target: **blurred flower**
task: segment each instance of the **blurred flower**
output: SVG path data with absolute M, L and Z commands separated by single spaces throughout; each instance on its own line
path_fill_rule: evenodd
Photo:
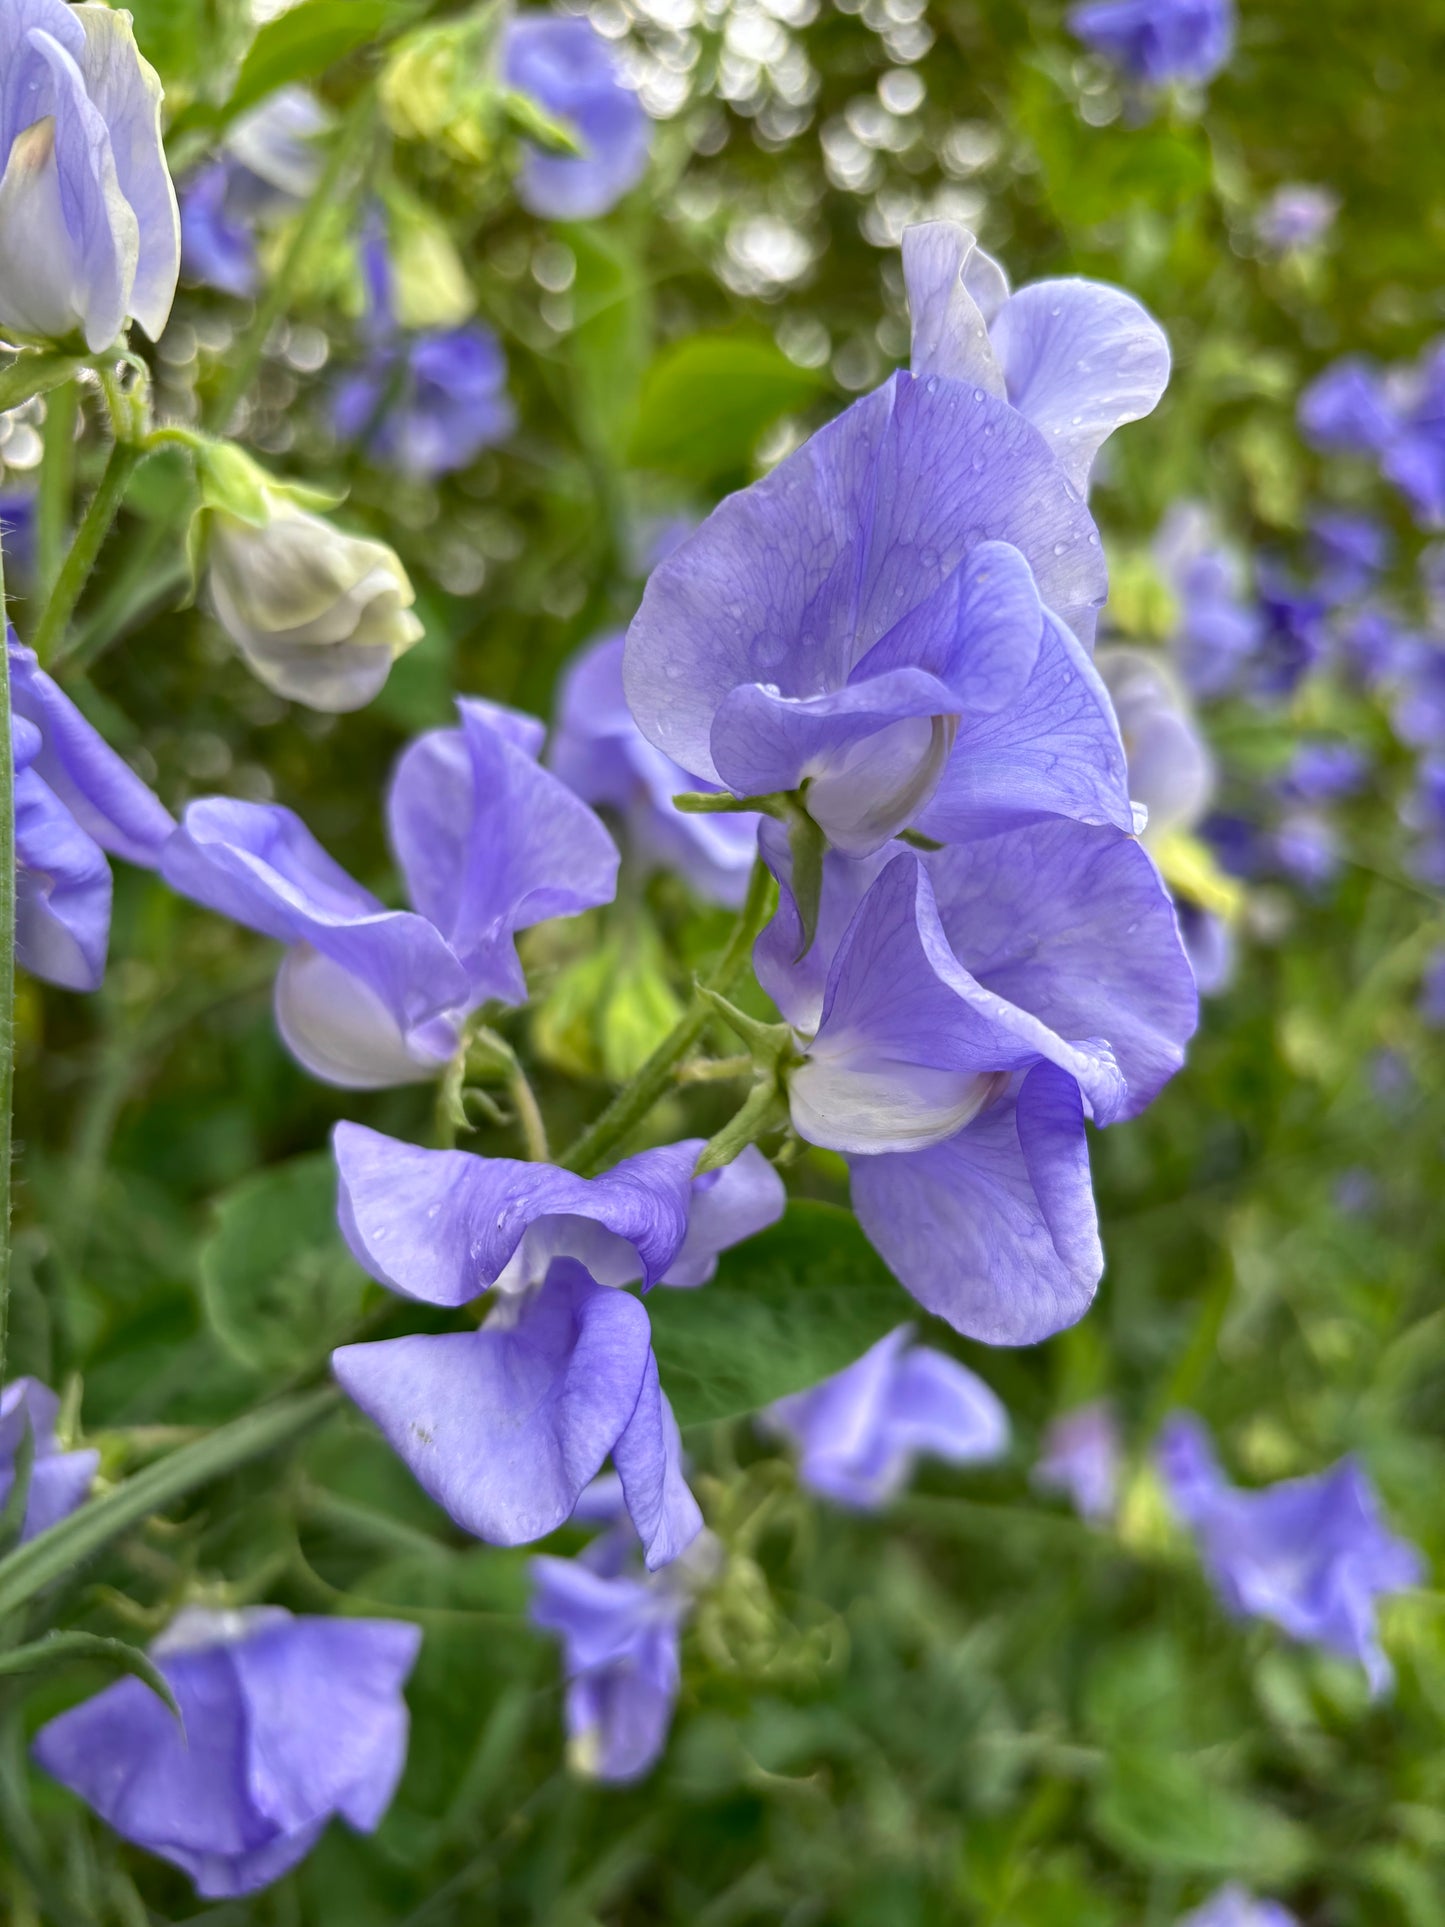
M 946 1354 L 912 1342 L 913 1328 L 904 1324 L 888 1335 L 850 1366 L 811 1389 L 776 1402 L 762 1415 L 764 1424 L 790 1441 L 799 1453 L 798 1476 L 803 1485 L 841 1505 L 860 1510 L 878 1510 L 904 1490 L 919 1456 L 936 1457 L 951 1465 L 987 1462 L 1004 1456 L 1009 1442 L 1009 1421 L 1002 1403 L 984 1382 Z
M 11 631 L 9 645 L 15 778 L 16 960 L 34 975 L 70 990 L 96 990 L 104 975 L 113 887 L 105 851 L 147 868 L 157 867 L 163 845 L 176 826 L 169 813 L 37 663 L 34 652 L 20 645 Z
M 1257 219 L 1256 230 L 1264 247 L 1275 255 L 1306 251 L 1321 242 L 1332 228 L 1339 212 L 1340 198 L 1332 189 L 1305 183 L 1287 183 L 1277 188 L 1262 208 Z
M 258 678 L 278 694 L 324 712 L 346 712 L 365 706 L 383 687 L 395 659 L 421 639 L 425 629 L 412 610 L 415 591 L 397 555 L 384 543 L 348 535 L 310 509 L 317 499 L 307 491 L 275 482 L 233 446 L 212 445 L 198 463 L 203 496 L 191 538 L 205 563 L 210 596 L 217 618 Z
M 544 730 L 532 718 L 462 698 L 459 728 L 432 731 L 412 743 L 397 763 L 386 800 L 390 839 L 417 914 L 387 909 L 328 856 L 296 815 L 281 806 L 216 798 L 193 802 L 164 852 L 163 873 L 174 889 L 288 946 L 274 992 L 278 1029 L 293 1054 L 316 1076 L 345 1088 L 365 1089 L 435 1078 L 456 1054 L 466 1016 L 488 1000 L 523 1003 L 527 988 L 513 942 L 516 931 L 611 900 L 615 887 L 618 853 L 591 810 L 535 762 Z
M 576 656 L 562 676 L 556 723 L 547 760 L 558 776 L 587 803 L 616 810 L 622 818 L 629 852 L 645 867 L 677 870 L 703 899 L 738 908 L 744 899 L 756 854 L 758 817 L 753 813 L 691 814 L 673 808 L 672 796 L 695 787 L 695 780 L 644 738 L 627 705 L 623 687 L 623 633 L 601 637 Z
M 1287 877 L 1307 891 L 1319 891 L 1335 879 L 1341 863 L 1338 834 L 1329 817 L 1319 810 L 1296 809 L 1286 812 L 1273 830 L 1270 840 L 1275 861 Z
M 1220 697 L 1236 685 L 1241 669 L 1258 648 L 1264 628 L 1259 613 L 1247 596 L 1244 569 L 1237 555 L 1219 539 L 1208 511 L 1198 503 L 1177 503 L 1164 518 L 1154 542 L 1155 557 L 1180 606 L 1178 625 L 1169 647 L 1189 688 L 1200 698 Z
M 290 85 L 280 88 L 235 121 L 225 136 L 222 154 L 181 184 L 181 266 L 186 278 L 243 298 L 255 294 L 261 277 L 255 242 L 257 228 L 281 220 L 311 197 L 321 172 L 320 139 L 332 128 L 333 118 L 305 86 Z
M 1381 453 L 1395 431 L 1397 418 L 1378 369 L 1360 358 L 1344 358 L 1331 365 L 1302 393 L 1298 407 L 1298 423 L 1307 440 L 1328 453 Z
M 56 1426 L 61 1403 L 54 1393 L 34 1378 L 22 1377 L 11 1381 L 0 1393 L 0 1508 L 6 1503 L 13 1488 L 16 1458 L 27 1430 L 32 1434 L 34 1453 L 20 1541 L 28 1541 L 77 1509 L 87 1498 L 101 1458 L 96 1450 L 63 1451 L 58 1444 Z
M 6 81 L 0 107 L 0 153 L 7 157 L 0 189 L 0 329 L 11 338 L 64 340 L 79 331 L 92 353 L 111 347 L 131 316 L 153 341 L 165 330 L 177 284 L 180 239 L 177 204 L 161 141 L 159 77 L 138 52 L 130 14 L 96 4 L 73 9 L 62 0 L 13 0 L 0 10 L 0 66 Z
M 1252 665 L 1251 682 L 1254 692 L 1273 698 L 1289 696 L 1320 662 L 1327 650 L 1327 604 L 1322 596 L 1291 581 L 1280 568 L 1263 563 L 1257 571 L 1258 602 L 1264 625 Z
M 1034 1484 L 1044 1490 L 1066 1493 L 1078 1514 L 1089 1523 L 1102 1523 L 1112 1518 L 1116 1510 L 1122 1459 L 1122 1446 L 1117 1418 L 1109 1400 L 1098 1400 L 1062 1414 L 1050 1424 L 1032 1475 Z
M 356 1260 L 387 1289 L 424 1302 L 458 1307 L 492 1290 L 487 1321 L 477 1330 L 344 1346 L 332 1355 L 335 1375 L 431 1495 L 467 1530 L 491 1542 L 512 1545 L 536 1540 L 566 1521 L 610 1454 L 649 1568 L 667 1564 L 696 1536 L 702 1518 L 683 1478 L 680 1440 L 659 1381 L 646 1308 L 625 1284 L 697 1286 L 712 1275 L 720 1251 L 782 1215 L 782 1184 L 754 1146 L 719 1172 L 694 1179 L 700 1139 L 648 1150 L 589 1181 L 545 1164 L 422 1150 L 345 1122 L 335 1132 L 341 1227 Z
M 1265 1617 L 1299 1640 L 1315 1644 L 1362 1663 L 1374 1694 L 1387 1689 L 1393 1674 L 1378 1641 L 1374 1597 L 1421 1584 L 1426 1570 L 1418 1550 L 1384 1528 L 1374 1492 L 1356 1462 L 1346 1458 L 1329 1471 L 1251 1491 L 1231 1487 L 1217 1465 L 1206 1428 L 1195 1417 L 1179 1413 L 1166 1424 L 1158 1446 L 1159 1465 L 1175 1509 L 1194 1534 L 1209 1575 L 1226 1609 L 1237 1617 Z
M 373 226 L 362 244 L 369 298 L 368 330 L 372 344 L 366 364 L 340 381 L 333 405 L 333 424 L 342 440 L 360 443 L 378 464 L 394 464 L 406 475 L 426 479 L 467 467 L 483 449 L 505 440 L 515 426 L 515 411 L 506 392 L 507 364 L 499 343 L 492 331 L 475 322 L 449 329 L 407 333 L 399 329 L 392 292 L 392 271 L 383 236 Z
M 651 143 L 651 123 L 635 91 L 623 80 L 614 48 L 587 19 L 525 11 L 513 17 L 504 29 L 501 62 L 505 83 L 535 102 L 577 137 L 583 151 L 578 155 L 554 155 L 529 142 L 516 189 L 521 202 L 533 215 L 556 220 L 586 220 L 605 214 L 645 174 Z
M 1406 497 L 1419 524 L 1433 529 L 1445 523 L 1445 341 L 1436 341 L 1402 385 L 1400 421 L 1382 456 L 1381 471 Z
M 1340 651 L 1345 665 L 1364 687 L 1372 689 L 1392 679 L 1407 666 L 1414 651 L 1414 639 L 1390 612 L 1378 608 L 1367 608 L 1355 615 L 1339 636 Z
M 1429 959 L 1422 977 L 1418 1006 L 1422 1020 L 1433 1028 L 1445 1029 L 1445 949 L 1437 949 Z
M 1067 17 L 1071 31 L 1084 43 L 1133 78 L 1154 87 L 1177 82 L 1205 83 L 1226 65 L 1233 51 L 1235 20 L 1233 0 L 1088 0 L 1088 4 L 1072 6 Z
M 1178 1923 L 1178 1927 L 1300 1927 L 1296 1917 L 1277 1902 L 1257 1900 L 1236 1884 L 1231 1884 L 1222 1889 L 1200 1908 L 1192 1912 Z
M 1369 764 L 1363 753 L 1347 742 L 1306 741 L 1297 747 L 1280 785 L 1282 794 L 1302 803 L 1323 803 L 1341 800 L 1358 792 L 1368 776 Z
M 1390 530 L 1376 515 L 1344 511 L 1322 511 L 1311 522 L 1311 544 L 1318 566 L 1317 589 L 1329 601 L 1336 604 L 1350 601 L 1366 592 L 1389 564 L 1393 544 Z
M 43 1769 L 84 1800 L 120 1835 L 182 1868 L 205 1899 L 233 1899 L 272 1884 L 310 1852 L 334 1814 L 360 1832 L 373 1832 L 389 1806 L 405 1761 L 409 1721 L 402 1688 L 418 1654 L 422 1633 L 409 1623 L 359 1618 L 295 1618 L 282 1608 L 267 1607 L 231 1612 L 187 1608 L 149 1650 L 180 1706 L 184 1729 L 153 1691 L 129 1676 L 42 1726 L 34 1742 L 34 1756 Z

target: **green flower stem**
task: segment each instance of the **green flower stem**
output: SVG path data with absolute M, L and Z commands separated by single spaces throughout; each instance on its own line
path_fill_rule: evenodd
M 11 1243 L 12 1116 L 15 1041 L 14 1008 L 15 872 L 14 773 L 8 647 L 0 649 L 0 1383 L 4 1383 L 7 1346 Z M 5 608 L 3 557 L 0 553 L 0 612 Z
M 101 481 L 85 513 L 35 633 L 32 643 L 43 666 L 50 667 L 66 654 L 63 642 L 70 619 L 119 509 L 130 480 L 147 451 L 131 442 L 117 440 L 112 446 Z
M 774 892 L 772 876 L 760 859 L 755 864 L 745 904 L 720 960 L 700 985 L 682 1018 L 633 1078 L 600 1115 L 563 1153 L 559 1163 L 583 1176 L 594 1175 L 673 1084 L 675 1067 L 691 1052 L 716 1012 L 704 993 L 726 994 L 750 959 L 752 947 L 772 911 Z
M 281 1400 L 233 1421 L 145 1468 L 101 1498 L 95 1499 L 0 1560 L 0 1620 L 27 1604 L 37 1593 L 129 1529 L 199 1487 L 301 1436 L 337 1409 L 341 1394 L 330 1387 Z
M 79 389 L 72 380 L 55 388 L 48 401 L 44 432 L 44 459 L 41 467 L 36 502 L 36 571 L 39 594 L 47 598 L 52 592 L 60 570 L 72 507 L 75 472 L 75 435 L 79 406 Z
M 237 406 L 251 386 L 273 328 L 288 310 L 303 264 L 321 230 L 344 177 L 372 135 L 374 126 L 374 91 L 367 86 L 351 106 L 287 250 L 246 331 L 230 355 L 225 378 L 205 413 L 205 425 L 217 433 L 226 434 Z

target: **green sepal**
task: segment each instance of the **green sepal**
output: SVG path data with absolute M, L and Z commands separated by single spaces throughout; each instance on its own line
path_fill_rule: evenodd
M 701 1176 L 730 1164 L 748 1147 L 763 1137 L 786 1126 L 789 1116 L 787 1101 L 774 1078 L 758 1081 L 740 1110 L 705 1145 L 694 1168 L 694 1176 Z
M 95 1660 L 138 1678 L 159 1698 L 178 1722 L 182 1722 L 181 1710 L 164 1675 L 144 1651 L 121 1640 L 78 1631 L 52 1632 L 36 1641 L 0 1654 L 0 1677 L 54 1670 L 73 1660 Z
M 576 134 L 561 121 L 549 115 L 529 95 L 507 88 L 500 93 L 499 99 L 503 116 L 514 132 L 546 152 L 554 155 L 581 157 L 587 151 Z

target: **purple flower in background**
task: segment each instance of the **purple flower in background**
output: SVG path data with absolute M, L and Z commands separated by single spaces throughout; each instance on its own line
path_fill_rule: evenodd
M 1445 949 L 1440 949 L 1431 954 L 1422 977 L 1418 1006 L 1421 1019 L 1432 1028 L 1445 1030 Z
M 1361 358 L 1347 357 L 1332 364 L 1302 393 L 1298 406 L 1298 423 L 1307 440 L 1327 453 L 1380 454 L 1395 434 L 1398 417 L 1378 368 Z
M 1276 568 L 1262 565 L 1258 571 L 1259 606 L 1265 623 L 1253 666 L 1252 681 L 1257 693 L 1271 697 L 1288 697 L 1320 662 L 1327 649 L 1326 619 L 1329 610 L 1325 599 L 1313 590 L 1301 589 Z
M 575 135 L 583 151 L 575 156 L 553 154 L 527 142 L 517 196 L 528 211 L 547 220 L 587 220 L 604 214 L 644 176 L 651 146 L 651 123 L 636 93 L 623 79 L 615 47 L 586 19 L 527 11 L 512 18 L 505 28 L 500 65 L 507 85 L 528 97 Z
M 701 898 L 733 907 L 742 905 L 757 850 L 758 817 L 750 813 L 688 815 L 673 808 L 672 796 L 695 786 L 692 778 L 644 737 L 628 709 L 623 688 L 623 634 L 602 636 L 574 658 L 562 678 L 557 716 L 547 759 L 550 767 L 584 802 L 613 809 L 622 817 L 628 849 L 648 868 L 672 869 L 684 876 Z
M 3 202 L 0 206 L 0 329 L 8 338 L 62 340 L 79 331 L 92 353 L 110 348 L 132 316 L 153 341 L 159 338 L 169 317 L 178 278 L 180 237 L 177 205 L 160 135 L 161 82 L 136 46 L 130 15 L 97 4 L 74 9 L 62 0 L 10 0 L 0 11 L 0 69 L 6 80 L 0 99 L 0 155 L 5 156 Z
M 1311 525 L 1311 545 L 1318 563 L 1317 589 L 1333 604 L 1351 601 L 1366 592 L 1389 565 L 1393 544 L 1390 530 L 1376 516 L 1345 511 L 1324 511 L 1315 516 Z
M 677 1429 L 660 1388 L 646 1309 L 627 1284 L 697 1286 L 711 1277 L 720 1251 L 777 1219 L 784 1205 L 778 1176 L 752 1146 L 724 1170 L 693 1178 L 700 1140 L 645 1151 L 590 1181 L 542 1164 L 421 1150 L 344 1122 L 335 1132 L 341 1228 L 358 1263 L 390 1290 L 425 1302 L 459 1307 L 492 1290 L 492 1309 L 481 1329 L 343 1347 L 332 1357 L 336 1376 L 435 1499 L 465 1528 L 494 1543 L 517 1544 L 540 1538 L 566 1520 L 610 1453 L 649 1567 L 673 1559 L 699 1530 L 700 1516 L 683 1479 Z
M 1083 1127 L 1138 1114 L 1179 1066 L 1197 1018 L 1197 995 L 1167 895 L 1151 860 L 1131 837 L 1057 819 L 980 838 L 926 857 L 886 851 L 873 865 L 826 859 L 817 940 L 800 962 L 801 926 L 780 833 L 767 823 L 760 844 L 781 883 L 779 910 L 754 952 L 759 979 L 799 1034 L 805 1059 L 789 1076 L 791 1119 L 800 1136 L 848 1156 L 855 1210 L 868 1237 L 913 1296 L 965 1334 L 992 1343 L 1030 1343 L 1076 1320 L 1088 1306 L 1102 1267 Z
M 1191 691 L 1202 699 L 1220 696 L 1234 686 L 1243 665 L 1256 653 L 1264 630 L 1260 615 L 1248 596 L 1244 569 L 1238 556 L 1220 540 L 1207 510 L 1197 503 L 1179 503 L 1167 514 L 1154 542 L 1154 556 L 1179 605 L 1179 621 L 1170 648 Z
M 1438 341 L 1427 352 L 1416 369 L 1401 384 L 1402 409 L 1397 429 L 1382 454 L 1382 474 L 1404 494 L 1419 524 L 1435 529 L 1445 523 L 1445 341 Z
M 1072 6 L 1067 17 L 1070 29 L 1081 41 L 1134 79 L 1159 88 L 1177 81 L 1201 84 L 1211 79 L 1226 65 L 1233 51 L 1235 16 L 1232 0 L 1088 0 L 1088 4 Z
M 235 122 L 227 132 L 222 153 L 183 183 L 181 194 L 181 268 L 188 281 L 202 283 L 243 299 L 255 294 L 261 280 L 255 237 L 257 228 L 284 217 L 310 198 L 321 173 L 320 138 L 329 131 L 333 118 L 304 86 L 290 85 L 277 90 Z
M 1178 1923 L 1178 1927 L 1300 1927 L 1296 1916 L 1277 1902 L 1256 1899 L 1236 1883 L 1222 1889 L 1200 1908 L 1191 1912 Z
M 1412 747 L 1423 748 L 1445 743 L 1445 645 L 1431 637 L 1402 639 L 1393 664 L 1398 685 L 1392 707 L 1392 721 L 1399 740 Z
M 1131 799 L 1147 808 L 1148 820 L 1142 835 L 1147 849 L 1173 832 L 1192 830 L 1208 810 L 1215 790 L 1215 763 L 1186 696 L 1158 653 L 1125 646 L 1100 649 L 1095 663 L 1112 699 L 1126 754 Z
M 100 1455 L 96 1450 L 63 1451 L 57 1442 L 56 1425 L 61 1404 L 55 1394 L 34 1378 L 22 1377 L 10 1382 L 0 1394 L 0 1507 L 6 1502 L 13 1487 L 16 1457 L 27 1429 L 34 1437 L 34 1457 L 20 1540 L 27 1541 L 76 1510 L 87 1497 L 99 1465 Z
M 107 743 L 11 633 L 8 647 L 12 690 L 12 740 L 15 763 L 16 958 L 31 974 L 71 990 L 92 991 L 103 981 L 113 888 L 105 852 L 145 867 L 155 867 L 175 823 L 156 797 Z
M 149 1650 L 179 1704 L 185 1728 L 140 1680 L 128 1676 L 40 1728 L 33 1754 L 44 1770 L 84 1800 L 121 1836 L 181 1867 L 205 1899 L 230 1899 L 257 1891 L 281 1877 L 311 1851 L 334 1814 L 362 1833 L 375 1830 L 390 1803 L 405 1762 L 409 1720 L 402 1689 L 418 1653 L 422 1634 L 411 1624 L 384 1620 L 299 1617 L 274 1606 L 235 1612 L 184 1610 Z
M 1362 1664 L 1376 1695 L 1389 1687 L 1393 1673 L 1378 1642 L 1374 1597 L 1421 1584 L 1426 1569 L 1418 1550 L 1383 1526 L 1376 1497 L 1361 1468 L 1348 1457 L 1323 1474 L 1283 1481 L 1253 1492 L 1232 1487 L 1219 1469 L 1206 1428 L 1192 1415 L 1178 1414 L 1167 1423 L 1158 1446 L 1159 1465 L 1173 1505 L 1193 1533 L 1216 1591 L 1231 1615 L 1269 1619 L 1297 1640 L 1319 1645 Z
M 515 424 L 515 411 L 506 392 L 507 363 L 495 334 L 479 324 L 408 334 L 397 323 L 391 285 L 392 273 L 383 235 L 373 225 L 362 243 L 370 303 L 369 328 L 373 343 L 366 365 L 343 378 L 333 402 L 333 424 L 341 439 L 363 445 L 375 462 L 394 465 L 412 477 L 429 478 L 467 467 L 482 450 L 507 438 Z
M 1322 186 L 1302 183 L 1287 183 L 1275 190 L 1259 213 L 1256 230 L 1264 247 L 1271 253 L 1280 254 L 1306 251 L 1321 242 L 1332 229 L 1340 209 L 1340 198 L 1335 192 Z
M 888 1335 L 850 1366 L 807 1391 L 779 1400 L 763 1414 L 766 1426 L 789 1440 L 799 1452 L 798 1475 L 804 1486 L 841 1505 L 862 1511 L 880 1509 L 904 1489 L 920 1456 L 932 1456 L 956 1466 L 1001 1458 L 1009 1446 L 1009 1421 L 1004 1407 L 986 1383 L 944 1353 L 912 1342 L 912 1327 L 904 1324 Z
M 1367 688 L 1372 689 L 1392 679 L 1407 666 L 1415 650 L 1415 640 L 1392 615 L 1382 609 L 1365 609 L 1353 618 L 1343 630 L 1339 639 L 1341 655 L 1350 672 Z
M 1116 1414 L 1108 1400 L 1098 1400 L 1062 1414 L 1051 1423 L 1045 1435 L 1041 1452 L 1033 1471 L 1033 1482 L 1042 1490 L 1066 1493 L 1078 1514 L 1092 1525 L 1110 1520 L 1116 1512 L 1122 1460 L 1122 1446 Z
M 1272 831 L 1270 841 L 1275 861 L 1287 877 L 1306 891 L 1319 892 L 1335 880 L 1341 864 L 1338 833 L 1331 819 L 1319 810 L 1300 809 L 1287 812 Z
M 1363 753 L 1348 743 L 1315 740 L 1302 743 L 1297 747 L 1280 785 L 1282 795 L 1303 803 L 1326 803 L 1342 800 L 1358 792 L 1368 777 L 1369 765 Z
M 517 931 L 609 901 L 615 890 L 618 852 L 591 810 L 536 762 L 544 727 L 531 718 L 472 699 L 460 699 L 460 728 L 431 731 L 410 745 L 397 764 L 386 800 L 390 840 L 416 913 L 389 910 L 334 863 L 291 810 L 215 798 L 191 804 L 163 854 L 163 875 L 180 892 L 287 945 L 274 996 L 278 1026 L 291 1052 L 315 1075 L 347 1088 L 372 1088 L 435 1077 L 457 1051 L 465 1017 L 490 998 L 515 1005 L 526 1000 L 526 986 L 513 939 Z

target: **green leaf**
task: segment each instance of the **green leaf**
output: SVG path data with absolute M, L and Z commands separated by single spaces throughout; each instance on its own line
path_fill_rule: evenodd
M 594 224 L 568 227 L 561 232 L 577 263 L 572 294 L 576 319 L 571 345 L 581 421 L 593 446 L 613 463 L 620 461 L 636 429 L 640 395 L 651 343 L 651 301 L 635 253 L 613 233 Z
M 35 1456 L 35 1437 L 34 1428 L 27 1415 L 14 1455 L 10 1489 L 0 1510 L 0 1554 L 10 1550 L 20 1539 L 28 1506 Z
M 1130 1861 L 1155 1869 L 1236 1877 L 1263 1888 L 1290 1883 L 1311 1858 L 1310 1842 L 1301 1828 L 1254 1795 L 1227 1788 L 1186 1756 L 1153 1750 L 1132 1749 L 1115 1754 L 1094 1806 L 1093 1823 L 1100 1836 Z
M 200 1252 L 200 1274 L 206 1314 L 223 1345 L 239 1362 L 267 1374 L 283 1374 L 319 1360 L 355 1321 L 367 1281 L 345 1248 L 336 1225 L 336 1171 L 331 1155 L 322 1152 L 270 1168 L 246 1179 L 217 1204 L 215 1228 Z
M 100 1498 L 96 1498 L 0 1560 L 0 1619 L 27 1603 L 34 1595 L 122 1533 L 196 1488 L 298 1437 L 336 1410 L 341 1395 L 329 1387 L 279 1401 L 234 1421 L 158 1461 Z
M 916 1310 L 867 1241 L 852 1214 L 836 1206 L 798 1200 L 776 1226 L 724 1255 L 715 1279 L 698 1291 L 658 1288 L 646 1298 L 660 1374 L 680 1424 L 685 1426 L 742 1415 L 811 1385 L 845 1367 Z
M 37 396 L 42 395 L 70 380 L 87 364 L 81 358 L 43 350 L 23 350 L 0 366 L 0 412 L 6 412 Z
M 160 1699 L 179 1722 L 182 1716 L 167 1680 L 146 1653 L 122 1641 L 77 1631 L 53 1632 L 34 1642 L 0 1654 L 0 1676 L 52 1671 L 74 1660 L 94 1660 L 139 1679 Z
M 399 32 L 421 11 L 419 0 L 303 0 L 264 25 L 256 36 L 246 56 L 225 112 L 232 119 L 282 86 L 293 82 L 314 80 L 347 55 Z
M 636 466 L 665 470 L 699 481 L 730 477 L 746 470 L 762 433 L 782 416 L 815 403 L 824 386 L 821 374 L 798 367 L 766 336 L 741 334 L 696 335 L 671 346 L 654 359 L 644 382 L 629 458 Z

